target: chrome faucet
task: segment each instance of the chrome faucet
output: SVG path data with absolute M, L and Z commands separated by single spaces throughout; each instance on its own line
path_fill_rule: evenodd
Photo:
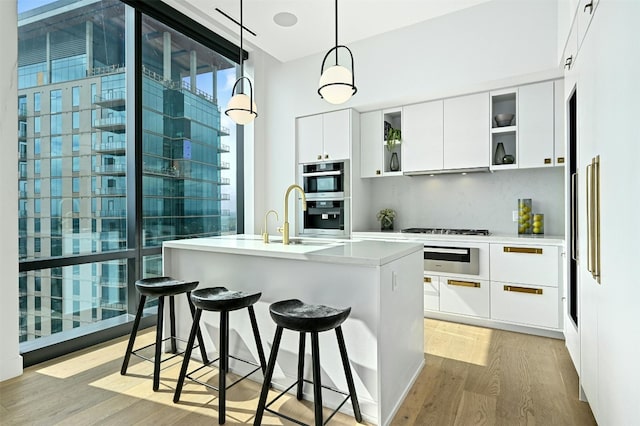
M 278 228 L 278 232 L 281 232 L 283 235 L 283 244 L 288 246 L 289 242 L 289 233 L 288 210 L 288 197 L 290 193 L 293 189 L 297 189 L 301 193 L 302 199 L 302 207 L 303 211 L 306 211 L 306 197 L 303 188 L 296 184 L 293 184 L 288 187 L 285 194 L 284 201 L 284 221 L 283 226 Z
M 264 231 L 262 234 L 264 244 L 269 243 L 269 235 L 267 225 L 267 220 L 270 213 L 274 213 L 276 217 L 276 221 L 278 221 L 278 215 L 277 211 L 273 210 L 270 210 L 266 212 L 264 220 Z

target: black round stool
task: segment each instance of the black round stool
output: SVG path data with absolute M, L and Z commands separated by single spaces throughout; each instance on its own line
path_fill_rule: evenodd
M 345 398 L 326 420 L 328 422 L 350 397 L 355 418 L 359 422 L 363 422 L 356 393 L 341 326 L 350 314 L 351 308 L 338 309 L 321 305 L 312 305 L 306 304 L 296 299 L 292 299 L 273 303 L 270 307 L 270 313 L 277 326 L 265 377 L 254 422 L 255 426 L 261 425 L 263 415 L 265 410 L 299 424 L 304 424 L 299 421 L 270 409 L 270 405 L 297 384 L 297 399 L 301 401 L 304 382 L 313 383 L 314 395 L 315 425 L 319 426 L 323 425 L 322 397 L 321 389 L 325 388 L 343 394 Z M 284 328 L 300 332 L 298 363 L 298 376 L 296 381 L 270 402 L 266 402 L 283 330 Z M 347 393 L 321 385 L 321 376 L 318 333 L 326 331 L 335 329 L 339 348 L 349 392 Z M 305 336 L 307 332 L 311 334 L 313 382 L 303 379 L 305 344 Z
M 175 310 L 174 296 L 179 294 L 186 293 L 192 317 L 194 316 L 195 309 L 190 299 L 190 293 L 199 285 L 198 281 L 187 282 L 176 280 L 170 277 L 143 278 L 135 282 L 136 288 L 140 294 L 140 298 L 136 315 L 121 370 L 122 375 L 126 374 L 131 354 L 154 363 L 153 391 L 159 390 L 160 364 L 185 352 L 178 353 L 176 345 Z M 147 297 L 158 297 L 156 333 L 155 343 L 133 350 L 134 344 Z M 163 324 L 164 296 L 169 296 L 170 318 L 170 336 L 163 340 Z M 161 360 L 162 342 L 171 339 L 171 352 L 174 356 Z M 137 353 L 155 344 L 155 355 L 152 360 Z M 198 342 L 203 359 L 207 360 L 202 335 L 198 333 Z
M 196 289 L 191 295 L 191 299 L 196 309 L 186 351 L 177 383 L 173 401 L 179 401 L 185 378 L 188 378 L 200 384 L 219 392 L 218 402 L 219 406 L 219 424 L 224 424 L 226 420 L 226 390 L 260 369 L 264 373 L 266 369 L 266 361 L 254 311 L 253 306 L 261 297 L 261 293 L 247 293 L 240 291 L 232 291 L 222 287 Z M 214 311 L 220 313 L 220 328 L 219 357 L 211 361 L 205 361 L 202 366 L 188 373 L 187 371 L 191 353 L 195 338 L 200 332 L 200 319 L 203 311 Z M 243 308 L 248 309 L 250 319 L 257 348 L 260 364 L 242 359 L 229 354 L 229 312 Z M 226 381 L 226 374 L 229 369 L 229 357 L 257 367 L 250 372 L 227 386 Z M 192 376 L 197 372 L 219 360 L 218 376 L 218 388 L 202 381 Z

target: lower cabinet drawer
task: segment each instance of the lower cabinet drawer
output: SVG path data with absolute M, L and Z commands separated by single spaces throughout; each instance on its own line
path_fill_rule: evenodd
M 491 319 L 499 320 L 528 325 L 552 328 L 558 328 L 559 322 L 559 308 L 558 289 L 554 287 L 546 287 L 516 284 L 501 282 L 491 282 Z
M 439 285 L 439 277 L 435 276 L 424 276 L 424 310 L 438 311 L 440 302 Z
M 480 280 L 440 277 L 440 311 L 475 316 L 485 318 L 489 318 L 489 303 L 490 299 L 489 282 L 484 280 Z

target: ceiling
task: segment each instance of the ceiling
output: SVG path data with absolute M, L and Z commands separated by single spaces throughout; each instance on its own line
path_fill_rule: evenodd
M 331 0 L 243 0 L 244 26 L 258 35 L 254 36 L 244 31 L 244 40 L 266 52 L 280 61 L 285 62 L 321 52 L 325 52 L 335 45 L 335 2 Z M 338 5 L 338 44 L 346 44 L 417 23 L 439 16 L 489 1 L 490 0 L 339 0 Z M 163 0 L 168 4 L 233 41 L 239 42 L 239 26 L 215 10 L 218 8 L 239 21 L 240 0 Z M 298 19 L 296 24 L 290 27 L 283 27 L 276 24 L 272 18 L 279 12 L 288 12 L 294 14 Z

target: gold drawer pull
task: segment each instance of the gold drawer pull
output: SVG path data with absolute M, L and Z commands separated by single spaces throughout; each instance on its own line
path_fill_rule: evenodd
M 424 277 L 423 279 L 424 283 L 431 283 L 432 281 L 431 277 Z
M 504 252 L 509 253 L 516 253 L 537 254 L 543 254 L 543 250 L 542 248 L 520 247 L 511 247 L 505 246 L 503 249 Z
M 504 291 L 518 292 L 521 293 L 535 294 L 542 295 L 543 293 L 543 289 L 532 288 L 522 287 L 513 286 L 505 285 L 504 287 Z
M 557 159 L 557 163 L 560 164 L 564 164 L 565 162 L 565 158 L 563 157 L 558 157 Z
M 551 164 L 552 161 L 551 158 L 545 158 L 544 160 L 544 164 Z
M 452 285 L 459 286 L 467 287 L 480 288 L 482 285 L 478 282 L 461 281 L 455 280 L 448 280 L 448 285 Z

